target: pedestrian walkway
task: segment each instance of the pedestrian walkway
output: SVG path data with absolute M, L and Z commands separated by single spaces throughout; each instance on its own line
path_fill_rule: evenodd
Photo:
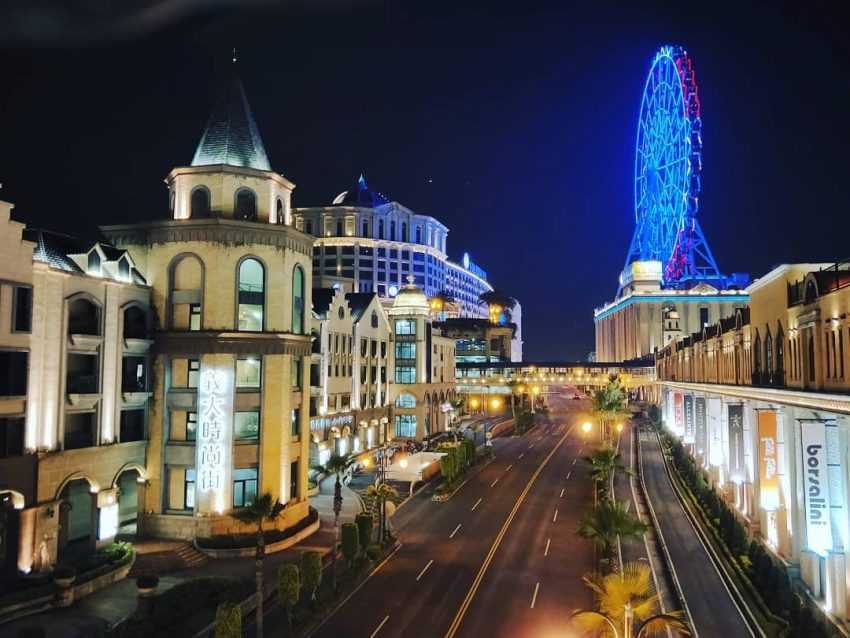
M 23 628 L 37 626 L 44 628 L 46 638 L 92 638 L 98 636 L 134 612 L 137 604 L 136 584 L 132 577 L 91 594 L 67 609 L 56 609 L 0 626 L 0 635 L 15 638 Z M 161 571 L 158 592 L 163 592 L 180 583 L 193 579 L 207 577 L 240 578 L 254 580 L 255 566 L 253 557 L 199 561 L 187 556 L 185 549 L 186 543 L 180 541 L 142 540 L 134 543 L 143 567 L 132 570 L 152 573 L 148 568 L 154 555 L 161 568 L 172 572 L 165 575 Z M 317 510 L 321 523 L 320 530 L 289 549 L 267 555 L 264 562 L 265 583 L 275 583 L 277 571 L 282 563 L 299 561 L 301 551 L 316 550 L 328 555 L 333 547 L 335 535 L 333 505 L 334 477 L 327 477 L 319 483 L 320 493 L 310 499 L 310 505 Z M 361 500 L 354 491 L 343 485 L 342 490 L 343 500 L 339 523 L 352 522 L 361 509 Z

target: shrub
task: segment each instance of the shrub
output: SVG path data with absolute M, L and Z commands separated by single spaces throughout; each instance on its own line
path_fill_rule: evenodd
M 216 625 L 214 634 L 215 638 L 241 638 L 242 634 L 242 626 L 241 607 L 237 604 L 230 602 L 222 602 L 217 606 L 215 619 Z
M 313 600 L 322 580 L 322 555 L 317 551 L 306 551 L 301 554 L 301 568 L 300 573 L 304 590 L 309 593 L 311 601 Z
M 344 523 L 341 527 L 342 552 L 350 568 L 354 566 L 354 562 L 358 554 L 359 548 L 359 537 L 357 524 L 352 523 Z
M 381 549 L 379 545 L 375 544 L 370 544 L 366 550 L 366 554 L 371 561 L 377 561 L 381 554 Z
M 128 558 L 133 552 L 133 545 L 127 542 L 113 542 L 100 550 L 100 553 L 105 557 L 112 562 L 121 562 Z
M 278 573 L 278 592 L 279 600 L 286 610 L 287 620 L 290 630 L 292 626 L 292 611 L 299 599 L 301 587 L 299 569 L 297 565 L 291 563 L 287 563 L 280 566 Z
M 373 519 L 371 515 L 366 513 L 359 513 L 355 518 L 355 524 L 357 525 L 360 545 L 363 552 L 370 546 L 373 528 Z

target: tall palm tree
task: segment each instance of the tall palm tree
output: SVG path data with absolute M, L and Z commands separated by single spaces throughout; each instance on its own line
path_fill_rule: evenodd
M 578 531 L 579 535 L 592 541 L 598 546 L 604 559 L 610 561 L 618 535 L 622 538 L 639 538 L 647 531 L 647 526 L 629 512 L 622 503 L 612 499 L 605 499 L 595 507 L 587 511 L 580 524 Z
M 497 323 L 500 314 L 504 313 L 506 320 L 511 322 L 511 310 L 516 307 L 517 302 L 514 298 L 498 290 L 493 290 L 484 292 L 479 295 L 479 302 L 488 306 L 488 312 L 489 318 L 492 323 Z
M 640 563 L 627 563 L 620 573 L 614 573 L 603 576 L 596 575 L 583 577 L 584 583 L 593 591 L 598 610 L 578 610 L 572 614 L 573 623 L 586 635 L 622 638 L 646 638 L 665 635 L 668 629 L 675 631 L 680 635 L 689 636 L 690 631 L 680 612 L 658 613 L 659 597 L 654 589 L 649 567 Z
M 585 457 L 585 461 L 589 463 L 591 467 L 591 476 L 593 480 L 603 484 L 607 484 L 617 470 L 627 473 L 632 472 L 621 463 L 621 456 L 618 450 L 611 446 L 607 445 L 595 451 L 592 455 Z
M 334 546 L 332 554 L 332 579 L 333 589 L 336 590 L 336 570 L 337 538 L 338 524 L 343 500 L 341 490 L 342 486 L 341 477 L 355 462 L 353 455 L 339 455 L 333 454 L 324 466 L 324 471 L 328 474 L 335 475 L 334 494 L 333 501 L 334 523 Z
M 247 525 L 256 525 L 256 549 L 255 562 L 256 570 L 255 574 L 258 599 L 256 611 L 257 638 L 263 638 L 263 601 L 264 597 L 263 566 L 265 551 L 265 542 L 263 528 L 266 523 L 275 521 L 284 510 L 286 506 L 275 499 L 267 492 L 257 498 L 250 504 L 242 508 L 236 509 L 230 513 L 231 517 L 238 521 Z
M 389 484 L 385 482 L 380 483 L 371 485 L 367 489 L 367 495 L 373 498 L 373 513 L 376 510 L 379 522 L 379 538 L 382 546 L 386 538 L 386 509 L 385 505 L 388 499 L 398 498 L 399 494 L 397 490 Z
M 606 385 L 601 387 L 594 392 L 593 396 L 592 409 L 595 415 L 600 422 L 602 427 L 603 439 L 607 439 L 608 424 L 617 419 L 620 419 L 628 416 L 626 396 L 623 390 L 618 377 L 613 374 Z

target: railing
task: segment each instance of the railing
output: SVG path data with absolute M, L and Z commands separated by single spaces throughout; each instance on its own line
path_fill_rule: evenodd
M 844 288 L 850 287 L 850 261 L 838 261 L 830 267 L 819 270 L 818 287 L 817 293 L 819 297 Z M 788 284 L 788 307 L 812 302 L 816 299 L 806 299 L 805 280 L 799 280 Z

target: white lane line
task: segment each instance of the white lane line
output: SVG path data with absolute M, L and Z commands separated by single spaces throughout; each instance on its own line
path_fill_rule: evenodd
M 370 636 L 370 638 L 375 638 L 375 637 L 379 632 L 384 625 L 388 622 L 390 616 L 386 616 Z
M 450 533 L 449 537 L 451 540 L 456 534 L 460 528 L 461 528 L 462 524 L 458 524 L 451 534 Z
M 523 458 L 525 453 L 524 452 L 519 455 L 518 459 L 522 459 Z
M 544 557 L 547 556 L 549 551 L 551 539 L 549 538 L 548 537 L 544 553 Z
M 571 470 L 566 476 L 566 480 L 569 480 L 571 475 Z
M 553 518 L 552 521 L 554 523 L 556 522 L 558 515 L 558 509 L 556 508 L 554 512 Z
M 506 468 L 505 472 L 510 471 L 510 469 L 514 466 L 511 464 Z
M 479 498 L 473 506 L 470 511 L 474 511 L 482 501 L 484 499 L 480 498 Z
M 498 483 L 499 479 L 500 478 L 496 478 L 491 484 L 490 486 L 491 488 L 495 486 Z
M 530 607 L 532 610 L 535 606 L 536 601 L 539 589 L 539 582 L 537 582 L 535 586 L 533 596 L 531 602 Z
M 577 459 L 573 459 L 572 463 L 573 467 L 576 463 Z
M 529 445 L 528 449 L 532 449 L 534 447 L 534 443 L 533 443 Z
M 430 567 L 433 563 L 434 561 L 432 558 L 426 565 L 416 578 L 417 583 L 425 573 Z
M 559 498 L 563 498 L 564 496 L 565 488 L 562 488 Z

